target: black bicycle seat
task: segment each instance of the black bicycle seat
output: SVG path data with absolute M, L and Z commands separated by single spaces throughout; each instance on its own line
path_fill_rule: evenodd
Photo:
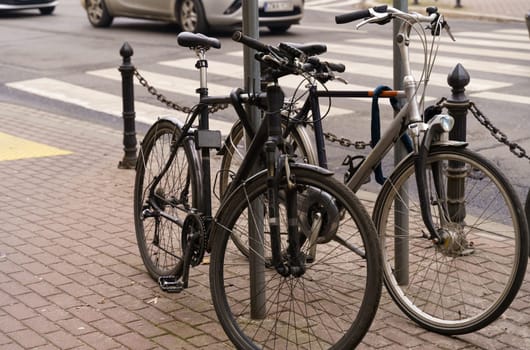
M 179 45 L 185 47 L 194 48 L 201 47 L 205 49 L 214 48 L 218 49 L 222 46 L 220 42 L 217 38 L 209 37 L 200 33 L 182 32 L 177 35 L 177 41 Z

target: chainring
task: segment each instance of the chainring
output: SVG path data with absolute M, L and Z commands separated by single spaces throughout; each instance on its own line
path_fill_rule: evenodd
M 201 263 L 205 253 L 206 248 L 205 231 L 204 224 L 199 214 L 191 213 L 187 215 L 182 227 L 181 244 L 182 242 L 183 251 L 186 251 L 189 241 L 192 245 L 191 248 L 191 252 L 190 266 L 196 266 Z

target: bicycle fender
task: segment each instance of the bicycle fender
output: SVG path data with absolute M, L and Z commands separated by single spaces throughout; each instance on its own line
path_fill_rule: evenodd
M 181 120 L 174 116 L 168 115 L 167 115 L 159 118 L 150 128 L 150 129 L 155 127 L 157 123 L 164 121 L 168 121 L 174 124 L 180 129 L 182 129 L 184 125 L 184 124 Z M 195 131 L 195 128 L 190 128 L 189 132 L 192 133 Z
M 334 172 L 328 169 L 320 167 L 317 165 L 305 163 L 293 163 L 289 165 L 292 167 L 290 168 L 300 168 L 309 169 L 318 173 L 321 175 L 330 176 L 334 175 Z

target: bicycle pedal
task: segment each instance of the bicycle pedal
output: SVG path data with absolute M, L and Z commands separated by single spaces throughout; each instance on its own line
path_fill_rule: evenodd
M 184 288 L 183 283 L 175 278 L 175 276 L 161 276 L 158 278 L 158 282 L 160 287 L 164 292 L 171 293 L 178 293 L 182 292 Z

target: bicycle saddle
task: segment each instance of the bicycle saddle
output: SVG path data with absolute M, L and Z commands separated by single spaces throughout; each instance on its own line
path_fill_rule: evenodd
M 220 42 L 217 38 L 209 37 L 200 33 L 182 32 L 177 35 L 177 41 L 179 45 L 185 47 L 194 48 L 201 47 L 205 49 L 214 48 L 218 49 L 222 46 Z

